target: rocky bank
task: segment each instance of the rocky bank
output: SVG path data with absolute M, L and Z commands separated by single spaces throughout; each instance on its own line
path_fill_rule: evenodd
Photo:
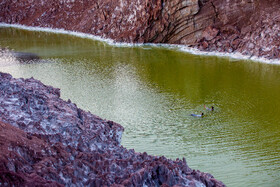
M 36 26 L 54 28 L 58 28 L 92 34 L 106 38 L 110 38 L 120 42 L 155 43 L 183 44 L 201 49 L 199 50 L 211 51 L 228 52 L 232 53 L 237 52 L 251 56 L 264 57 L 268 59 L 280 59 L 280 39 L 279 35 L 280 27 L 280 1 L 276 0 L 176 0 L 145 0 L 141 1 L 137 0 L 84 0 L 80 1 L 74 0 L 42 0 L 38 1 L 30 0 L 2 0 L 0 4 L 0 22 L 14 24 L 20 24 L 30 26 Z
M 69 100 L 65 101 L 60 98 L 60 90 L 43 84 L 39 81 L 32 78 L 28 79 L 14 79 L 10 74 L 0 73 L 0 186 L 113 186 L 117 187 L 126 186 L 225 186 L 223 183 L 217 180 L 210 174 L 194 170 L 188 167 L 185 159 L 170 160 L 164 157 L 151 156 L 146 153 L 138 153 L 133 150 L 129 150 L 120 145 L 122 135 L 124 128 L 120 125 L 114 122 L 103 119 L 79 108 Z

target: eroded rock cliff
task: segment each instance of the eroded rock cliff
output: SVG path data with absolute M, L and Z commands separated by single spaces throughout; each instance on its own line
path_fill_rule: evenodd
M 248 55 L 263 56 L 269 58 L 279 58 L 279 43 L 280 17 L 278 16 L 280 12 L 280 2 L 276 0 L 260 1 L 262 0 L 236 0 L 232 1 L 216 0 L 151 0 L 141 1 L 135 0 L 99 1 L 82 0 L 84 1 L 54 0 L 44 0 L 40 1 L 26 0 L 19 0 L 15 1 L 3 1 L 0 5 L 0 21 L 7 23 L 16 23 L 33 26 L 37 26 L 57 28 L 88 33 L 116 40 L 122 42 L 148 42 L 161 43 L 184 44 L 195 46 L 203 50 L 227 52 L 239 52 Z M 209 32 L 213 33 L 209 39 Z
M 186 29 L 191 30 L 187 27 L 193 25 L 191 18 L 199 9 L 198 0 L 148 0 L 143 1 L 137 0 L 118 0 L 114 1 L 108 0 L 99 0 L 95 1 L 87 0 L 78 1 L 72 0 L 43 0 L 39 1 L 29 0 L 18 0 L 16 1 L 3 1 L 0 5 L 0 22 L 11 23 L 17 23 L 32 26 L 38 26 L 54 28 L 62 28 L 68 30 L 84 32 L 116 40 L 122 42 L 165 42 L 180 43 L 179 33 Z
M 39 81 L 32 78 L 28 79 L 14 79 L 11 75 L 0 72 L 0 186 L 72 186 L 70 185 L 80 186 L 162 186 L 160 185 L 171 186 L 175 185 L 182 186 L 224 186 L 224 184 L 216 179 L 210 174 L 190 169 L 184 159 L 175 161 L 162 157 L 151 156 L 146 153 L 138 153 L 133 150 L 128 150 L 120 145 L 121 137 L 123 130 L 122 126 L 111 121 L 104 120 L 94 115 L 79 108 L 69 100 L 65 101 L 60 98 L 60 93 L 59 89 L 44 85 Z
M 193 46 L 205 51 L 238 52 L 247 55 L 261 56 L 268 58 L 280 58 L 280 43 L 279 38 L 280 24 L 280 2 L 277 0 L 234 0 L 230 1 L 222 0 L 147 0 L 143 1 L 135 0 L 98 0 L 94 1 L 88 0 L 77 1 L 73 0 L 43 0 L 39 1 L 29 0 L 18 0 L 14 1 L 4 0 L 0 4 L 0 22 L 17 24 L 55 28 L 62 28 L 67 30 L 76 31 L 93 34 L 106 38 L 111 38 L 119 42 L 161 43 L 184 44 Z
M 221 0 L 207 0 L 201 9 L 201 13 L 195 16 L 200 16 L 204 12 L 208 12 L 210 8 L 214 9 L 215 15 L 209 25 L 209 26 L 204 29 L 198 44 L 199 48 L 203 50 L 226 52 L 239 52 L 245 55 L 261 57 L 265 57 L 269 59 L 279 59 L 280 57 L 280 16 L 280 1 L 276 0 L 233 0 L 229 1 Z

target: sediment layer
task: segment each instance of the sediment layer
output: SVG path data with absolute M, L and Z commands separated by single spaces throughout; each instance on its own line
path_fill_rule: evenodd
M 104 120 L 97 116 L 78 108 L 71 100 L 65 101 L 60 98 L 60 90 L 43 84 L 39 81 L 32 78 L 28 79 L 14 79 L 11 75 L 0 72 L 0 186 L 37 186 L 73 186 L 153 186 L 224 186 L 224 184 L 216 179 L 210 174 L 194 170 L 188 167 L 185 159 L 170 160 L 164 157 L 151 156 L 146 153 L 137 153 L 133 149 L 129 150 L 121 146 L 121 136 L 124 130 L 122 126 L 112 121 Z
M 114 1 L 104 0 L 98 0 L 94 1 L 88 0 L 79 1 L 61 0 L 43 0 L 39 1 L 27 0 L 18 0 L 16 1 L 4 0 L 0 3 L 0 22 L 16 24 L 54 28 L 58 28 L 92 34 L 106 38 L 110 38 L 120 42 L 181 44 L 188 45 L 207 51 L 231 52 L 230 53 L 238 52 L 242 54 L 251 56 L 264 57 L 268 59 L 280 59 L 280 41 L 279 37 L 280 25 L 280 2 L 277 0 L 234 0 L 230 1 L 220 0 L 147 0 L 143 1 L 135 0 L 118 0 Z

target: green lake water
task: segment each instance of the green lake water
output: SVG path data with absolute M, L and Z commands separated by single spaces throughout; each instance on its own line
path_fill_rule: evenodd
M 42 60 L 30 63 L 20 63 L 16 60 L 4 55 L 0 56 L 0 71 L 9 73 L 17 78 L 21 77 L 28 78 L 33 77 L 40 80 L 45 84 L 60 88 L 63 100 L 69 99 L 83 109 L 91 112 L 103 118 L 115 121 L 126 128 L 122 139 L 122 145 L 138 152 L 146 152 L 152 155 L 165 156 L 172 159 L 185 157 L 191 168 L 210 173 L 217 179 L 222 181 L 228 186 L 280 186 L 280 65 L 274 65 L 255 62 L 205 56 L 198 56 L 162 47 L 143 46 L 139 47 L 123 47 L 111 46 L 103 42 L 62 34 L 29 31 L 12 28 L 0 28 L 0 47 L 6 47 L 15 51 L 37 53 Z M 198 114 L 202 112 L 206 113 L 205 118 L 196 118 L 189 115 L 192 113 Z M 213 105 L 215 112 L 208 112 L 203 108 L 204 104 L 209 107 Z

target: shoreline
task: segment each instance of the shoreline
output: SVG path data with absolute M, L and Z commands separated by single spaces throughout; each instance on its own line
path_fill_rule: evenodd
M 85 38 L 97 41 L 103 42 L 109 45 L 119 47 L 140 47 L 149 46 L 156 47 L 158 48 L 163 47 L 170 50 L 175 50 L 181 52 L 188 53 L 193 55 L 204 56 L 212 56 L 222 58 L 228 58 L 236 60 L 246 60 L 261 63 L 267 64 L 280 65 L 280 59 L 268 59 L 263 57 L 249 56 L 244 55 L 240 53 L 230 53 L 222 52 L 214 51 L 216 52 L 210 51 L 202 51 L 197 48 L 190 47 L 186 45 L 178 44 L 151 43 L 135 43 L 117 42 L 112 39 L 108 38 L 103 38 L 99 36 L 96 36 L 92 34 L 82 33 L 84 32 L 71 31 L 63 29 L 54 28 L 40 27 L 36 27 L 17 24 L 9 24 L 1 22 L 0 23 L 0 27 L 10 28 L 14 28 L 31 31 L 47 32 L 50 33 L 63 34 L 70 35 L 81 38 Z
M 74 185 L 79 186 L 156 186 L 176 186 L 212 186 L 223 187 L 226 185 L 215 178 L 211 174 L 192 169 L 188 165 L 185 159 L 169 159 L 163 156 L 156 156 L 150 155 L 145 152 L 137 152 L 133 149 L 127 149 L 121 145 L 121 138 L 124 128 L 119 124 L 112 121 L 103 119 L 95 115 L 80 108 L 69 100 L 63 100 L 60 96 L 60 89 L 47 85 L 36 79 L 32 78 L 15 78 L 10 74 L 0 72 L 0 148 L 1 152 L 0 157 L 0 162 L 3 163 L 0 167 L 0 184 L 21 185 L 43 185 L 52 183 L 58 186 L 70 186 Z

